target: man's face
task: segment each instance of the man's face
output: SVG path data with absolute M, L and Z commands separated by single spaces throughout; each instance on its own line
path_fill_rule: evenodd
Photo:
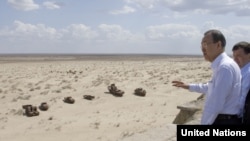
M 242 48 L 240 48 L 234 51 L 233 52 L 233 57 L 235 61 L 239 66 L 241 68 L 246 64 L 248 63 L 250 59 L 249 54 L 246 54 Z
M 211 62 L 217 57 L 218 53 L 218 42 L 216 43 L 213 42 L 211 34 L 207 34 L 209 35 L 205 35 L 202 40 L 201 44 L 201 48 L 203 55 L 205 59 L 206 60 L 210 62 Z

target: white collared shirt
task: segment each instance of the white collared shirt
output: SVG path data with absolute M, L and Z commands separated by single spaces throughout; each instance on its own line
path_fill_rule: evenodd
M 242 78 L 241 85 L 241 91 L 242 95 L 241 93 L 240 105 L 242 106 L 240 106 L 241 108 L 240 114 L 241 118 L 243 115 L 243 111 L 245 103 L 245 100 L 247 95 L 250 88 L 250 63 L 247 64 L 243 67 L 241 69 Z
M 240 104 L 239 104 L 241 92 L 241 74 L 240 69 L 233 59 L 229 57 L 226 53 L 222 53 L 212 62 L 211 66 L 212 72 L 213 72 L 211 81 L 205 84 L 190 84 L 189 86 L 189 90 L 192 91 L 201 93 L 205 94 L 205 100 L 202 118 L 201 119 L 201 124 L 207 125 L 211 125 L 214 121 L 218 114 L 239 114 L 240 110 Z

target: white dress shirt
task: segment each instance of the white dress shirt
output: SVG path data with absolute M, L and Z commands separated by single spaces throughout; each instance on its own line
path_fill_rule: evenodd
M 213 124 L 214 120 L 215 120 L 218 114 L 239 114 L 240 110 L 240 105 L 239 103 L 241 95 L 241 72 L 239 67 L 232 58 L 229 57 L 226 53 L 222 53 L 212 62 L 211 66 L 212 72 L 213 72 L 211 81 L 205 84 L 190 84 L 189 86 L 189 90 L 192 91 L 201 93 L 205 94 L 205 100 L 202 117 L 201 120 L 201 124 L 205 125 L 209 125 Z
M 240 106 L 241 108 L 240 114 L 241 118 L 243 115 L 243 111 L 245 103 L 245 100 L 247 95 L 250 88 L 250 63 L 247 64 L 243 67 L 241 69 L 242 78 L 241 85 L 241 91 L 242 95 L 241 93 L 240 105 L 242 106 Z

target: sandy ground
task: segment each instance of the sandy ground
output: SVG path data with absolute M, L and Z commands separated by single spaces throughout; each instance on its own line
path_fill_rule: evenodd
M 53 141 L 57 140 L 64 141 L 143 141 L 176 141 L 176 125 L 172 123 L 178 112 L 176 106 L 198 98 L 199 94 L 189 92 L 172 86 L 171 80 L 181 80 L 185 82 L 206 82 L 210 77 L 210 64 L 206 62 L 201 58 L 165 58 L 149 59 L 110 59 L 106 60 L 100 59 L 80 60 L 38 61 L 0 61 L 0 140 L 5 141 Z M 43 102 L 47 102 L 49 107 L 48 111 L 42 111 L 38 109 L 39 115 L 37 116 L 27 117 L 24 113 L 23 105 L 30 104 L 38 107 Z M 112 83 L 125 92 L 122 97 L 117 97 L 109 93 L 107 87 Z M 134 94 L 135 88 L 142 88 L 146 90 L 146 96 L 142 97 Z M 63 98 L 69 96 L 75 99 L 75 104 L 64 103 Z M 96 97 L 92 100 L 83 99 L 84 95 L 91 95 Z

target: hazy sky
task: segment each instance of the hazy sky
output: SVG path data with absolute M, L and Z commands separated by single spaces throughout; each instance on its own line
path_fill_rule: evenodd
M 200 42 L 204 32 L 209 29 L 218 29 L 222 31 L 226 37 L 227 41 L 226 51 L 230 54 L 233 44 L 239 41 L 250 41 L 250 0 L 52 0 L 0 0 L 0 53 L 137 53 L 184 54 L 201 54 L 200 46 Z

